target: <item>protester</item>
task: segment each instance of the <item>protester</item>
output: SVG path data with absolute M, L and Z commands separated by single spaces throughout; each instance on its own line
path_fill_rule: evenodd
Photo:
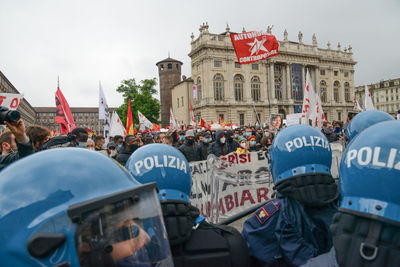
M 185 140 L 184 144 L 183 144 L 179 147 L 179 151 L 182 152 L 182 153 L 189 162 L 195 161 L 199 161 L 205 159 L 202 154 L 201 149 L 199 144 L 195 142 L 195 137 L 194 130 L 188 130 L 187 132 L 186 130 Z
M 121 149 L 116 157 L 116 159 L 121 165 L 125 165 L 131 154 L 139 147 L 138 142 L 139 144 L 139 140 L 132 135 L 129 135 L 125 137 L 125 141 L 122 146 Z
M 323 125 L 322 132 L 331 144 L 333 142 L 339 141 L 339 135 L 335 133 L 333 128 L 332 124 L 328 122 L 324 122 Z
M 175 147 L 178 148 L 182 145 L 184 144 L 185 138 L 185 133 L 184 131 L 180 131 L 177 133 L 178 134 L 177 139 L 177 140 L 174 144 Z M 176 132 L 174 133 L 176 134 Z
M 200 149 L 202 156 L 203 159 L 207 159 L 207 155 L 210 144 L 212 141 L 211 137 L 209 133 L 209 132 L 206 131 L 200 134 L 199 135 L 199 141 Z
M 115 135 L 114 138 L 114 143 L 116 144 L 117 148 L 119 148 L 121 144 L 122 147 L 122 144 L 124 141 L 123 137 L 120 135 Z
M 218 131 L 216 134 L 216 139 L 214 143 L 213 143 L 209 146 L 208 155 L 212 154 L 218 157 L 227 155 L 228 149 L 226 142 L 226 139 L 224 131 Z
M 172 266 L 172 260 L 155 184 L 141 185 L 128 173 L 112 161 L 85 149 L 65 148 L 44 151 L 22 159 L 4 170 L 0 182 L 0 194 L 4 199 L 0 204 L 0 241 L 3 247 L 0 251 L 1 265 L 6 266 L 152 266 Z
M 0 136 L 1 153 L 0 160 L 0 171 L 8 165 L 24 157 L 34 153 L 34 149 L 31 141 L 25 133 L 25 128 L 24 123 L 21 119 L 16 122 L 12 123 L 4 122 L 7 126 L 9 130 Z
M 249 145 L 247 139 L 243 137 L 242 136 L 239 140 L 240 147 L 237 148 L 236 153 L 249 153 Z
M 257 141 L 256 136 L 252 135 L 249 138 L 248 136 L 249 146 L 249 151 L 251 152 L 255 152 L 260 150 L 261 146 L 260 144 L 257 144 Z
M 303 125 L 295 125 L 284 129 L 277 135 L 270 149 L 271 165 L 271 171 L 277 193 L 277 198 L 266 202 L 263 207 L 259 209 L 245 222 L 242 233 L 248 243 L 253 266 L 298 266 L 304 264 L 311 258 L 329 251 L 332 246 L 331 234 L 329 230 L 333 215 L 336 211 L 335 202 L 338 196 L 338 190 L 330 172 L 332 154 L 328 140 L 317 129 Z
M 86 148 L 90 150 L 93 150 L 94 152 L 95 148 L 95 144 L 93 140 L 94 139 L 88 139 L 87 142 Z
M 41 146 L 50 139 L 50 132 L 47 128 L 37 125 L 33 125 L 35 126 L 30 126 L 26 128 L 26 133 L 30 140 L 31 140 L 35 151 L 37 151 L 39 148 Z
M 95 151 L 102 151 L 104 150 L 105 138 L 102 136 L 95 136 L 94 140 L 95 146 Z
M 240 147 L 238 142 L 233 138 L 235 138 L 234 134 L 231 130 L 227 130 L 226 132 L 226 136 L 227 152 L 228 154 L 232 152 L 234 152 Z
M 216 225 L 207 222 L 200 214 L 199 210 L 190 203 L 190 198 L 192 182 L 191 173 L 188 162 L 180 152 L 172 147 L 161 144 L 151 144 L 143 147 L 137 150 L 129 159 L 126 166 L 135 179 L 144 184 L 151 182 L 156 182 L 159 190 L 158 194 L 162 209 L 168 235 L 169 242 L 174 262 L 174 266 L 248 266 L 248 251 L 247 246 L 244 240 L 236 229 L 230 226 Z M 175 161 L 179 168 L 171 166 L 165 162 L 161 164 L 150 164 L 151 168 L 147 168 L 145 163 L 165 158 Z M 185 140 L 192 138 L 191 130 L 188 130 L 189 134 Z
M 398 266 L 400 262 L 400 200 L 398 190 L 400 183 L 400 169 L 395 167 L 393 160 L 399 162 L 398 156 L 393 156 L 400 148 L 400 140 L 398 136 L 400 129 L 400 122 L 394 121 L 386 121 L 374 125 L 361 132 L 349 145 L 343 156 L 340 167 L 340 190 L 342 199 L 339 210 L 335 215 L 333 224 L 331 226 L 333 242 L 333 248 L 327 253 L 310 260 L 304 266 L 310 267 L 329 266 L 349 266 L 354 267 L 369 266 L 373 267 L 390 266 Z M 369 154 L 374 157 L 362 157 Z M 362 178 L 362 186 L 360 186 L 360 178 Z
M 118 152 L 116 147 L 117 147 L 115 143 L 113 142 L 109 142 L 107 145 L 107 149 L 106 149 L 108 157 L 115 159 L 117 155 Z
M 163 137 L 162 142 L 164 144 L 168 145 L 173 146 L 173 140 L 172 136 L 168 135 L 167 135 Z

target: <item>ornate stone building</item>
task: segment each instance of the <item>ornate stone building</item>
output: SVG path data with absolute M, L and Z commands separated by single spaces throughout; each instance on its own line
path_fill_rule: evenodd
M 297 42 L 289 41 L 287 30 L 284 34 L 284 40 L 279 41 L 279 55 L 268 59 L 251 64 L 239 65 L 230 37 L 231 32 L 228 25 L 226 31 L 220 34 L 214 34 L 209 32 L 207 24 L 203 24 L 199 29 L 200 33 L 196 39 L 192 33 L 191 50 L 189 54 L 191 61 L 191 78 L 197 86 L 197 91 L 198 98 L 193 101 L 194 114 L 197 119 L 201 117 L 207 121 L 218 121 L 218 115 L 226 120 L 245 125 L 256 122 L 255 110 L 260 117 L 262 122 L 267 121 L 270 115 L 280 113 L 284 115 L 301 112 L 303 97 L 303 89 L 305 84 L 306 68 L 310 71 L 315 90 L 320 95 L 324 112 L 329 120 L 345 120 L 347 112 L 353 109 L 352 94 L 354 87 L 354 60 L 351 46 L 342 50 L 339 42 L 336 50 L 332 49 L 329 42 L 326 49 L 318 47 L 317 40 L 313 34 L 312 44 L 304 44 L 303 39 L 303 34 L 299 32 Z M 194 99 L 192 91 L 189 99 Z M 173 97 L 172 101 L 176 101 Z
M 396 78 L 398 79 L 383 80 L 377 83 L 369 85 L 368 86 L 375 108 L 382 111 L 387 112 L 392 115 L 396 115 L 398 110 L 400 110 L 400 78 Z M 355 95 L 360 104 L 363 105 L 364 101 L 365 89 L 365 85 L 355 87 Z
M 28 126 L 34 123 L 35 121 L 36 113 L 34 109 L 25 98 L 24 98 L 19 105 L 17 109 L 17 111 L 21 114 L 21 118 L 22 118 L 26 126 Z M 6 93 L 17 94 L 21 94 L 6 77 L 0 70 L 0 92 Z

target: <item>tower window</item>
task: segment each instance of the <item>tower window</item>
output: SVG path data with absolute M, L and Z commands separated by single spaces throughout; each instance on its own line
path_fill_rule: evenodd
M 164 71 L 164 67 L 162 63 L 160 67 L 162 71 L 163 69 Z
M 179 66 L 180 65 L 176 64 L 176 69 L 179 70 Z
M 172 69 L 172 64 L 170 62 L 168 65 L 168 69 Z

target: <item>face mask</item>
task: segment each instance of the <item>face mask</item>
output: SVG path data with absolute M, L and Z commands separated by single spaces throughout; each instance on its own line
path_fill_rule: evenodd
M 118 145 L 117 149 L 120 150 L 121 150 L 122 146 L 123 146 L 122 143 L 119 145 Z
M 243 143 L 241 143 L 240 146 L 244 149 L 246 149 L 247 145 L 245 142 Z
M 194 144 L 194 139 L 187 139 L 187 143 L 190 145 Z
M 265 136 L 268 137 L 269 137 L 270 133 L 269 132 L 265 132 Z
M 248 137 L 251 136 L 251 132 L 246 132 L 245 135 L 246 136 Z
M 224 138 L 220 138 L 220 141 L 223 145 L 225 143 L 226 139 L 223 137 Z
M 115 150 L 111 150 L 110 155 L 110 157 L 115 157 L 117 153 L 117 151 Z
M 234 137 L 237 139 L 239 136 L 239 134 L 235 134 Z
M 87 143 L 85 142 L 78 142 L 78 147 L 82 148 L 86 148 L 87 147 Z
M 103 144 L 101 149 L 104 150 L 108 149 L 107 148 L 106 144 Z
M 185 136 L 179 136 L 179 140 L 182 141 L 186 140 L 185 139 Z
M 256 145 L 256 141 L 250 141 L 250 146 L 255 146 Z
M 86 149 L 94 151 L 96 149 L 94 147 L 90 147 Z

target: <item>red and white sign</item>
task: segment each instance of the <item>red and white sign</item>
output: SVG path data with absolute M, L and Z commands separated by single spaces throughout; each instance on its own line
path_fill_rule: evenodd
M 262 32 L 253 31 L 244 33 L 232 34 L 230 35 L 238 60 L 239 64 L 247 64 L 266 59 L 278 55 L 278 51 L 279 43 L 274 35 Z
M 18 107 L 23 98 L 23 95 L 19 94 L 0 93 L 0 106 L 5 107 L 6 107 L 11 110 L 16 110 Z

